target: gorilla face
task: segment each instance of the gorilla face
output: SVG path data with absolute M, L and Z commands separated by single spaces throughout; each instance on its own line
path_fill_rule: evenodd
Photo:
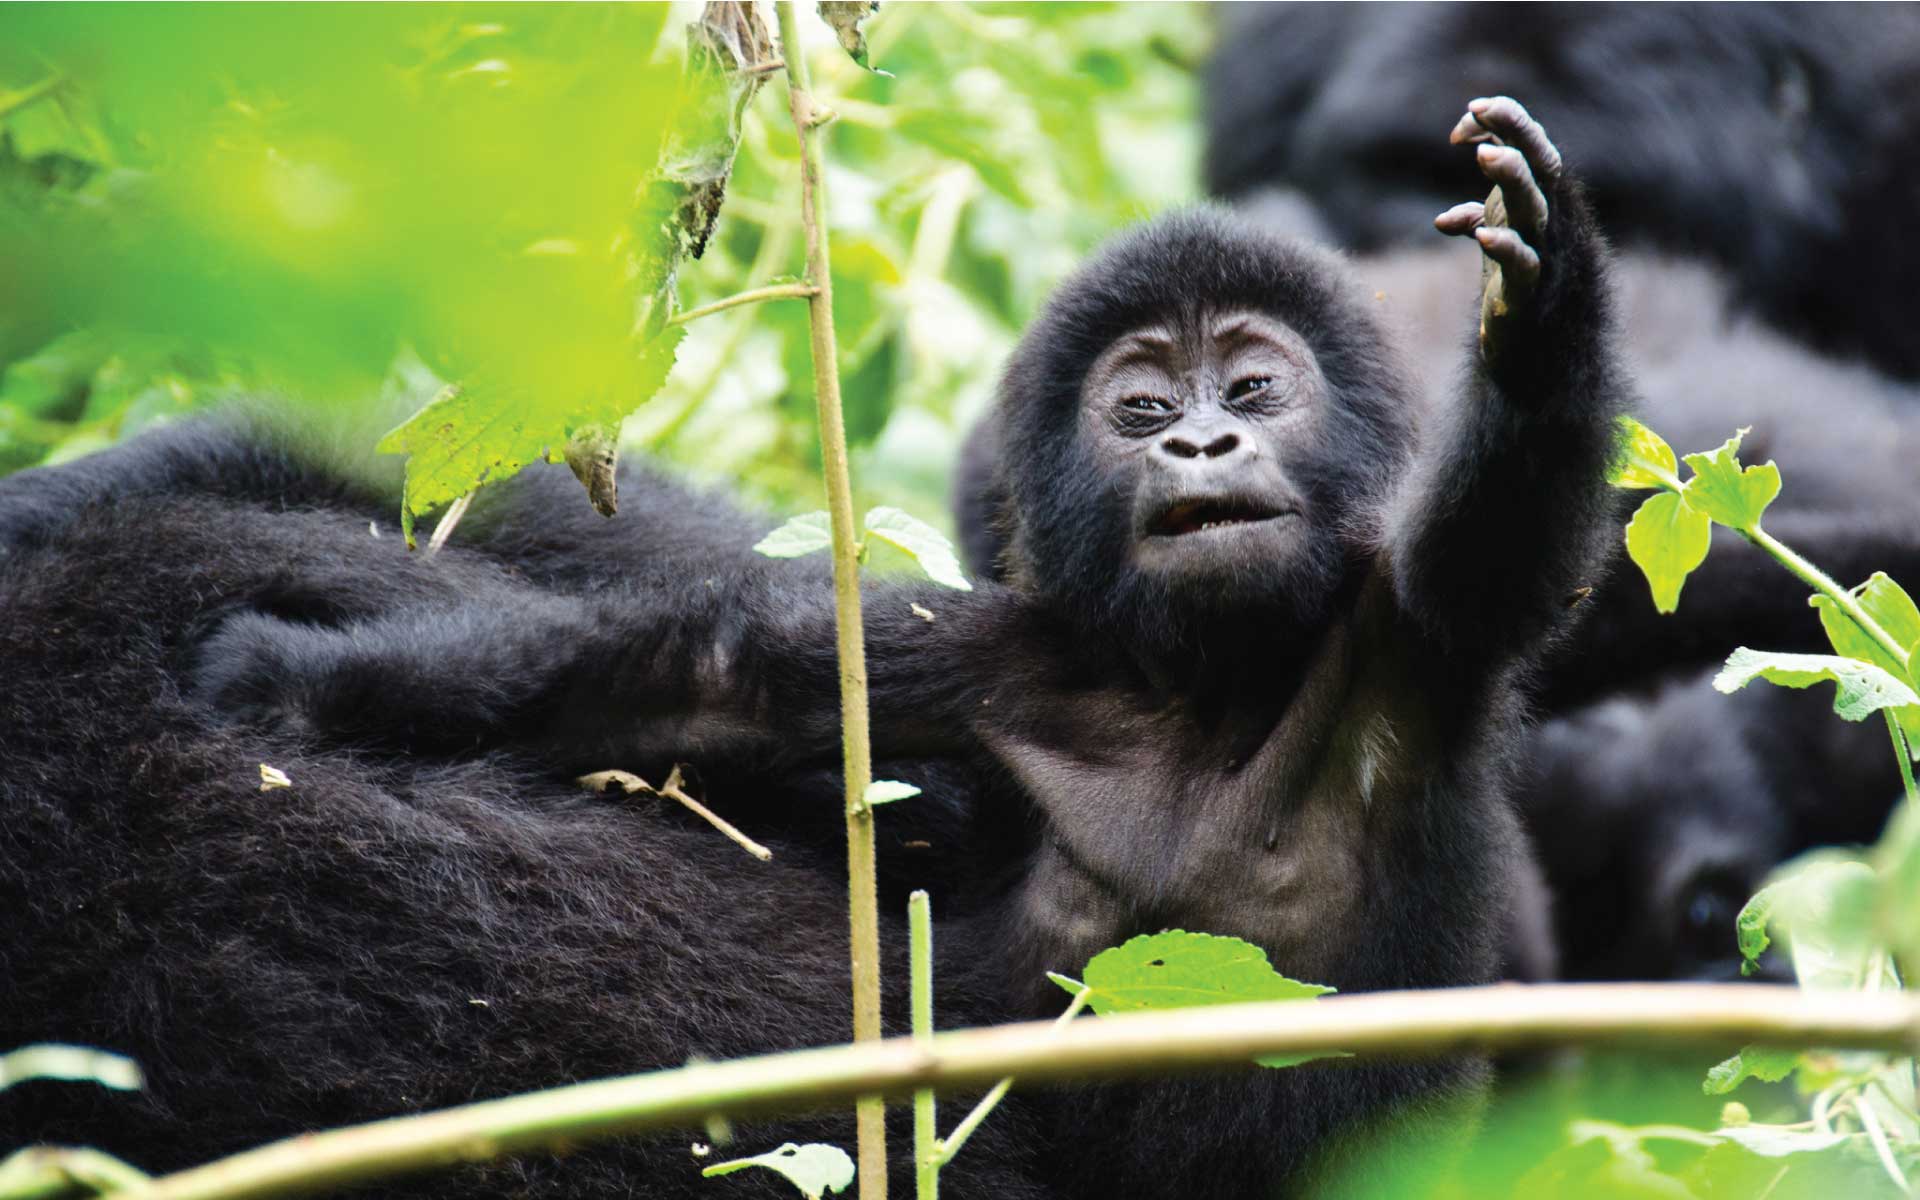
M 1150 325 L 1122 335 L 1096 359 L 1083 385 L 1080 430 L 1127 517 L 1128 565 L 1164 588 L 1210 588 L 1216 600 L 1234 607 L 1271 601 L 1276 588 L 1317 590 L 1330 564 L 1314 551 L 1312 504 L 1297 480 L 1302 459 L 1319 438 L 1326 383 L 1305 340 L 1280 320 L 1253 310 L 1194 312 L 1187 320 Z

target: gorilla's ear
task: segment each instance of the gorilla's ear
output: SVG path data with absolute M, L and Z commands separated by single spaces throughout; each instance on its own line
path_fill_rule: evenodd
M 1001 423 L 997 409 L 988 412 L 977 422 L 965 440 L 955 472 L 951 505 L 964 564 L 969 574 L 1004 583 L 1008 573 L 1007 553 L 1015 530 L 1011 491 L 1002 468 Z

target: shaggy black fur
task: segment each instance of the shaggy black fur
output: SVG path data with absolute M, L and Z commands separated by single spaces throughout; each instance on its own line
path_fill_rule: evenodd
M 652 481 L 622 482 L 662 519 L 600 526 L 538 478 L 510 489 L 433 559 L 368 534 L 388 502 L 256 434 L 188 430 L 0 485 L 0 719 L 0 899 L 9 913 L 0 983 L 0 1044 L 54 1038 L 112 1046 L 143 1060 L 153 1087 L 137 1098 L 45 1084 L 0 1093 L 0 1127 L 19 1137 L 95 1143 L 149 1167 L 170 1167 L 295 1130 L 619 1071 L 845 1038 L 845 980 L 831 598 L 818 566 L 759 560 L 741 550 L 758 528 Z M 1339 261 L 1210 212 L 1174 216 L 1127 237 L 1062 287 L 1009 368 L 999 411 L 1011 475 L 1012 588 L 869 587 L 868 644 L 879 773 L 933 786 L 882 814 L 894 1028 L 902 1012 L 898 890 L 926 878 L 938 885 L 939 1013 L 951 1026 L 1056 1012 L 1062 998 L 1042 977 L 1137 933 L 1177 926 L 1250 938 L 1286 973 L 1352 990 L 1490 982 L 1519 832 L 1505 795 L 1520 679 L 1565 618 L 1564 595 L 1591 572 L 1609 503 L 1601 476 L 1624 390 L 1611 345 L 1600 244 L 1576 187 L 1542 177 L 1551 208 L 1536 288 L 1490 328 L 1456 402 L 1415 428 L 1417 400 Z M 1304 499 L 1296 553 L 1235 568 L 1235 603 L 1142 580 L 1117 520 L 1112 459 L 1087 452 L 1080 377 L 1112 340 L 1144 320 L 1201 319 L 1240 306 L 1284 324 L 1309 348 L 1317 426 L 1281 451 Z M 1017 1092 L 944 1177 L 954 1196 L 1255 1196 L 1286 1186 L 1345 1134 L 1472 1092 L 1481 1063 L 1341 1064 L 1058 1094 Z M 641 1139 L 558 1163 L 537 1160 L 460 1177 L 466 1191 L 710 1196 L 680 1143 Z M 570 776 L 615 765 L 655 778 L 678 760 L 698 765 L 709 801 L 776 850 L 760 865 L 675 808 L 582 797 Z M 849 1135 L 844 1121 L 745 1129 L 746 1141 Z M 258 792 L 258 762 L 286 770 L 294 788 Z
M 1920 376 L 1913 280 L 1920 277 L 1920 244 L 1909 233 L 1920 208 L 1920 11 L 1909 5 L 1593 4 L 1358 6 L 1292 4 L 1225 6 L 1220 46 L 1207 71 L 1207 183 L 1215 195 L 1271 203 L 1281 188 L 1305 199 L 1336 243 L 1369 250 L 1407 243 L 1421 218 L 1472 184 L 1471 166 L 1435 145 L 1424 118 L 1460 94 L 1523 95 L 1581 171 L 1603 226 L 1623 241 L 1707 258 L 1732 274 L 1740 303 L 1831 350 L 1862 353 L 1904 377 Z

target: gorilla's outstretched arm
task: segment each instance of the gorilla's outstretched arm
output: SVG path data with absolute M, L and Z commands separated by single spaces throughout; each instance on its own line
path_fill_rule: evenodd
M 1543 129 L 1513 100 L 1475 99 L 1453 134 L 1454 141 L 1473 143 L 1481 169 L 1497 186 L 1487 202 L 1458 205 L 1434 221 L 1443 233 L 1475 237 L 1487 259 L 1477 346 L 1461 396 L 1440 412 L 1388 515 L 1386 545 L 1400 603 L 1447 653 L 1497 660 L 1528 651 L 1555 623 L 1592 570 L 1610 496 L 1603 479 L 1627 388 L 1617 362 L 1605 287 L 1604 248 L 1584 202 Z

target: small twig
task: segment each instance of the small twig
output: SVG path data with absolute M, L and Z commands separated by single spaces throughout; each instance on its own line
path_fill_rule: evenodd
M 1016 1079 L 1010 1075 L 999 1080 L 975 1106 L 950 1135 L 939 1143 L 937 1160 L 940 1166 L 952 1161 L 972 1134 L 1007 1094 Z M 1074 996 L 1069 1005 L 1054 1022 L 1056 1027 L 1064 1026 L 1079 1014 L 1091 998 L 1092 988 L 1082 985 L 1081 991 Z
M 472 502 L 474 493 L 469 492 L 454 500 L 435 527 L 430 537 L 427 549 L 428 557 L 437 554 L 444 546 L 466 513 Z
M 1854 1109 L 1863 1126 L 1883 1168 L 1903 1195 L 1912 1196 L 1912 1188 L 1894 1155 L 1885 1131 L 1864 1089 L 1856 1098 Z
M 747 304 L 780 299 L 799 298 L 811 298 L 819 293 L 819 289 L 810 283 L 794 283 L 767 286 L 739 293 L 674 315 L 667 320 L 667 326 L 682 325 L 707 316 Z
M 741 67 L 740 73 L 750 75 L 768 75 L 785 69 L 786 65 L 784 58 L 777 58 Z
M 676 801 L 706 821 L 721 833 L 763 862 L 772 860 L 772 852 L 686 793 L 682 787 L 683 780 L 680 767 L 676 765 L 663 785 L 656 788 L 640 777 L 624 771 L 610 770 L 592 773 L 578 778 L 576 782 L 594 792 L 605 792 L 611 786 L 617 786 L 627 794 L 643 793 L 662 796 Z

